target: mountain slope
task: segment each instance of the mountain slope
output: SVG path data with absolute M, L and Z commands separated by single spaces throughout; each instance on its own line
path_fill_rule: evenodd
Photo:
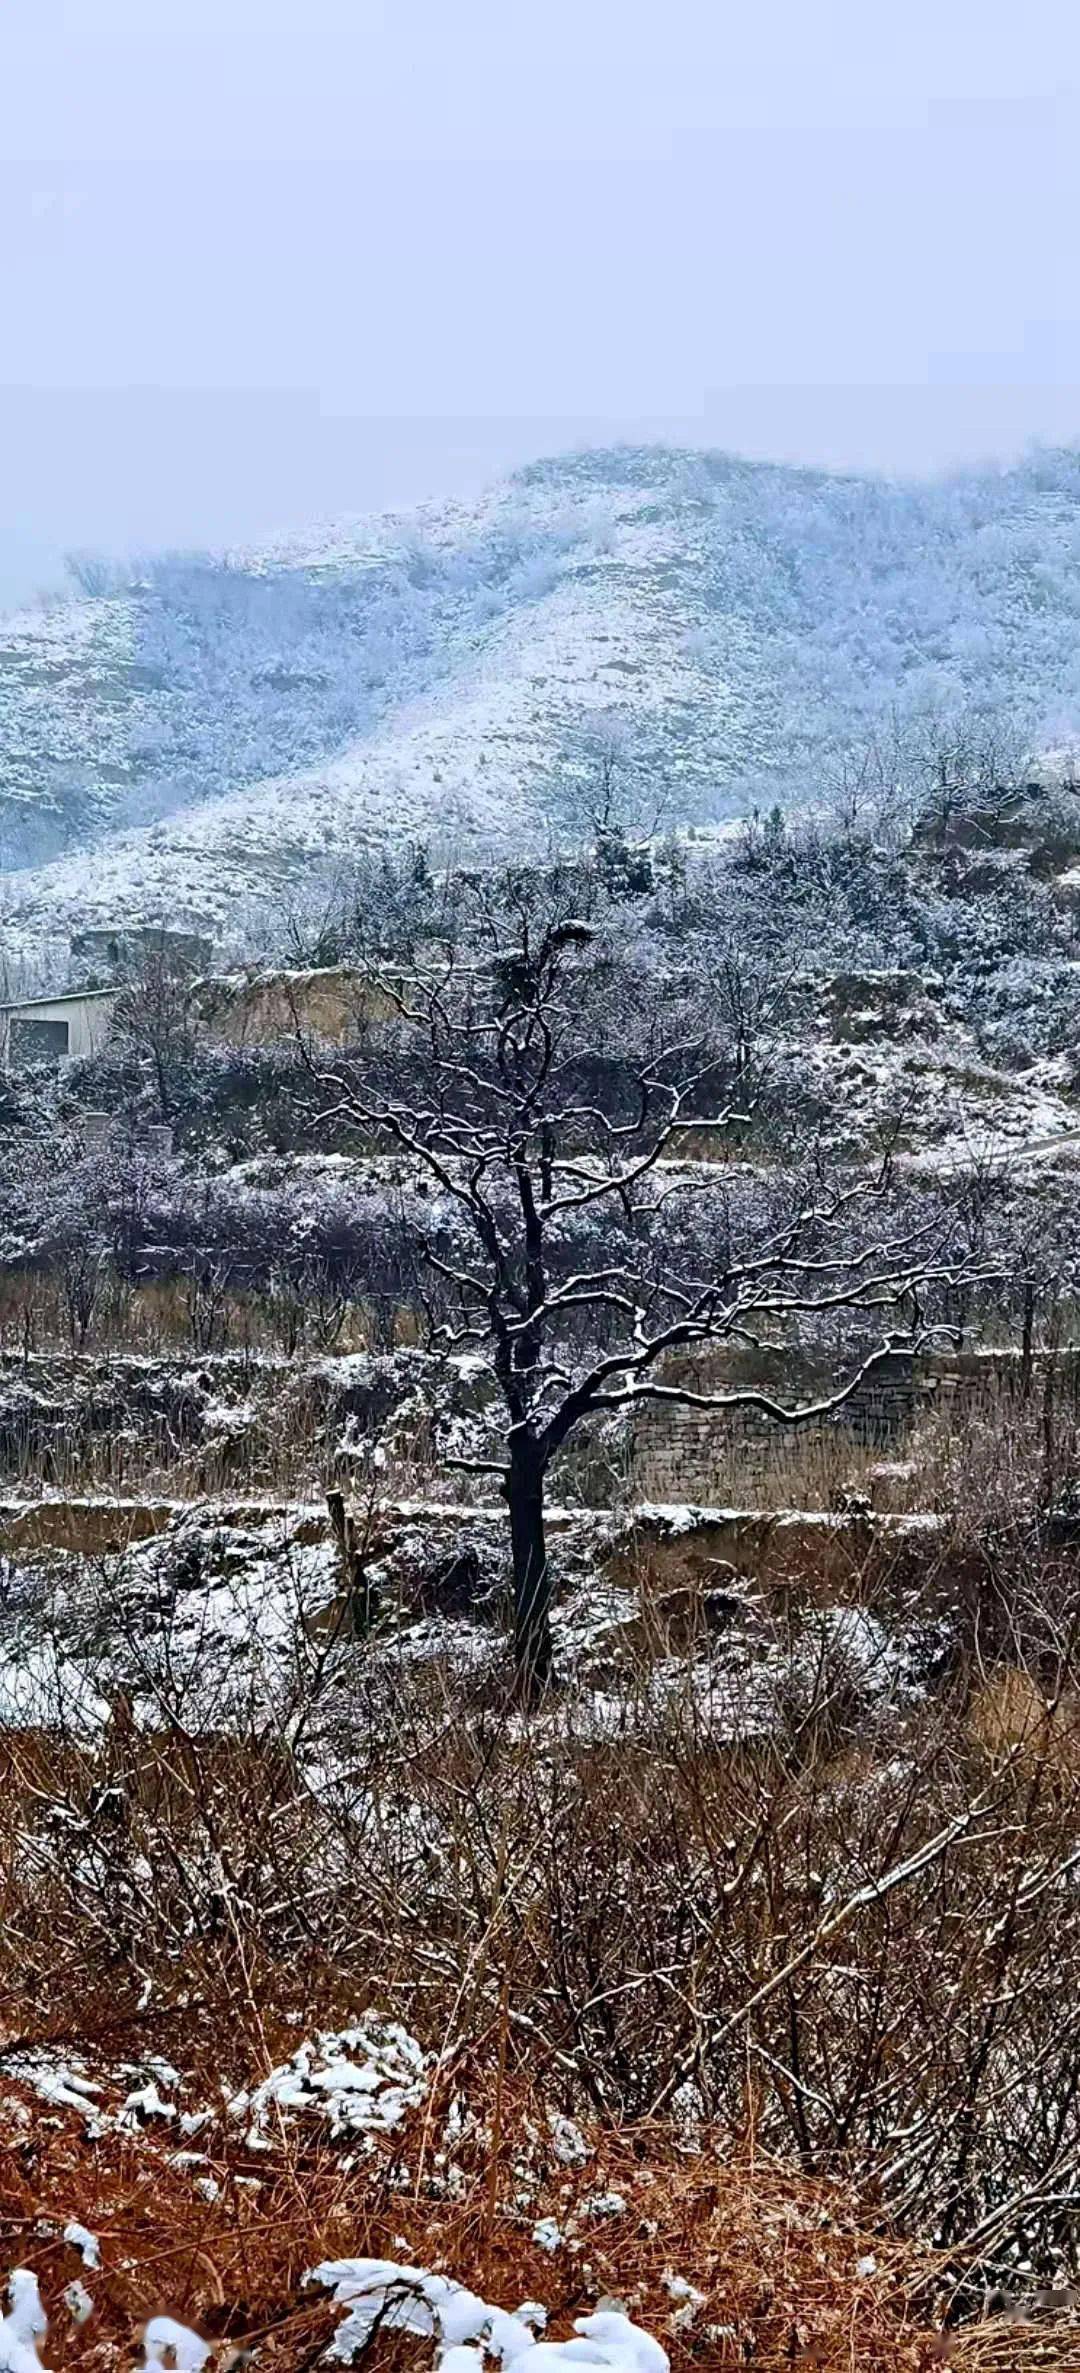
M 519 847 L 542 838 L 595 767 L 598 746 L 615 747 L 622 771 L 682 821 L 729 814 L 747 798 L 814 796 L 824 762 L 883 718 L 978 702 L 1038 742 L 1067 738 L 1080 722 L 1080 455 L 1044 455 L 1017 467 L 913 487 L 649 448 L 584 454 L 528 468 L 475 506 L 444 506 L 225 561 L 171 557 L 126 574 L 87 572 L 87 595 L 0 626 L 0 846 L 9 944 L 28 945 L 81 919 L 192 914 L 222 927 L 242 902 L 346 861 L 362 843 L 415 834 L 464 853 Z

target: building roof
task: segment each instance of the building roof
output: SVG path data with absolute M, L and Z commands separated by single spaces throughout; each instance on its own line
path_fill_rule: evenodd
M 89 988 L 72 988 L 9 1001 L 0 1001 L 0 1014 L 9 1015 L 42 1007 L 59 1004 L 80 1003 L 99 998 L 110 997 L 115 998 L 122 994 L 126 984 L 120 983 L 103 987 Z

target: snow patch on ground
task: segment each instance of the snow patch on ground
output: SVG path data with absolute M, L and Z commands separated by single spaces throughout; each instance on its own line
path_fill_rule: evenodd
M 230 2115 L 249 2120 L 249 2141 L 258 2147 L 273 2117 L 293 2112 L 324 2120 L 334 2138 L 387 2132 L 399 2124 L 407 2112 L 424 2099 L 429 2062 L 421 2048 L 399 2023 L 374 2018 L 339 2031 L 323 2033 L 301 2044 L 290 2060 L 277 2068 L 254 2090 L 236 2095 L 229 2105 Z
M 524 2373 L 561 2373 L 561 2369 L 587 2364 L 614 2373 L 668 2373 L 669 2359 L 659 2342 L 620 2311 L 610 2307 L 575 2319 L 575 2339 L 561 2342 L 536 2337 L 524 2310 L 513 2312 L 489 2304 L 448 2276 L 388 2260 L 362 2258 L 323 2262 L 307 2278 L 328 2288 L 347 2313 L 335 2336 L 331 2354 L 348 2364 L 365 2348 L 376 2329 L 400 2332 L 435 2341 L 438 2373 L 479 2373 L 487 2357 L 507 2366 L 519 2365 Z

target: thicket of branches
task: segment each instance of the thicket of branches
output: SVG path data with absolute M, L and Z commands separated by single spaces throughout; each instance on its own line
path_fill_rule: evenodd
M 939 2264 L 977 2300 L 994 2281 L 1059 2282 L 1076 2274 L 1075 2186 L 1080 2176 L 1080 2017 L 1075 1998 L 1080 1744 L 1074 1676 L 1078 1605 L 1075 1561 L 1014 1531 L 1005 1548 L 962 1528 L 944 1541 L 913 1602 L 909 1575 L 878 1568 L 863 1626 L 777 1605 L 760 1634 L 781 1709 L 764 1733 L 709 1674 L 701 1636 L 672 1664 L 659 1632 L 608 1674 L 600 1703 L 583 1689 L 526 1725 L 452 1661 L 395 1656 L 304 1629 L 299 1571 L 294 1642 L 268 1712 L 265 1690 L 223 1675 L 216 1721 L 214 1675 L 192 1651 L 184 1605 L 193 1576 L 150 1628 L 132 1591 L 126 1671 L 148 1715 L 119 1702 L 99 1746 L 67 1734 L 60 1702 L 53 1734 L 9 1743 L 0 1855 L 8 1912 L 0 2004 L 9 2034 L 61 2033 L 74 2012 L 107 2033 L 152 2001 L 174 2041 L 213 2025 L 216 2067 L 256 2046 L 264 2008 L 317 2021 L 374 1998 L 470 2061 L 493 2052 L 551 2101 L 617 2120 L 671 2116 L 819 2172 L 844 2169 L 875 2189 L 884 2209 L 940 2246 Z M 896 1656 L 889 1624 L 899 1605 L 923 1663 Z M 124 1564 L 113 1559 L 97 1587 L 124 1606 Z
M 758 1084 L 745 1008 L 716 1017 L 711 985 L 682 969 L 654 970 L 576 911 L 577 875 L 558 870 L 466 885 L 454 928 L 398 972 L 367 970 L 383 1008 L 359 1044 L 336 1057 L 307 1047 L 317 1131 L 343 1125 L 402 1163 L 408 1178 L 429 1190 L 414 1222 L 418 1281 L 433 1347 L 486 1362 L 503 1400 L 501 1456 L 482 1460 L 507 1501 L 514 1585 L 516 1665 L 528 1695 L 551 1677 L 551 1576 L 544 1525 L 548 1473 L 565 1444 L 593 1420 L 653 1405 L 757 1409 L 782 1425 L 830 1415 L 876 1364 L 934 1338 L 927 1304 L 956 1289 L 971 1262 L 948 1208 L 931 1202 L 920 1216 L 883 1211 L 889 1175 L 827 1178 L 805 1168 L 782 1200 L 766 1191 L 753 1218 L 687 1164 L 693 1147 L 723 1150 L 752 1119 Z M 720 1344 L 790 1358 L 788 1391 L 695 1377 L 691 1357 Z M 795 1387 L 801 1353 L 819 1326 L 846 1320 L 847 1353 L 823 1397 L 807 1403 Z

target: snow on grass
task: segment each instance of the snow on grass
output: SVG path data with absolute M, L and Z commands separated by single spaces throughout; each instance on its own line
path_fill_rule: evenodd
M 137 2131 L 153 2119 L 171 2123 L 177 2116 L 176 2105 L 163 2096 L 154 2078 L 149 2078 L 146 2082 L 132 2089 L 127 2095 L 118 2113 L 117 2122 L 119 2126 Z
M 52 1639 L 30 1637 L 24 1624 L 0 1646 L 0 1728 L 20 1729 L 55 1726 L 68 1737 L 88 1737 L 99 1731 L 108 1717 L 108 1704 L 82 1664 L 60 1650 Z
M 97 2236 L 77 2221 L 71 2221 L 64 2227 L 63 2240 L 79 2251 L 84 2267 L 90 2271 L 100 2268 L 100 2244 Z
M 94 2311 L 94 2302 L 84 2283 L 77 2278 L 65 2286 L 62 2296 L 68 2312 L 72 2320 L 78 2327 L 89 2321 Z
M 559 2111 L 548 2110 L 548 2122 L 555 2158 L 566 2167 L 580 2167 L 587 2163 L 590 2153 L 590 2147 L 579 2125 L 570 2117 Z
M 42 2304 L 36 2276 L 26 2268 L 15 2268 L 10 2275 L 8 2285 L 8 2310 L 0 2321 L 0 2373 L 42 2373 L 39 2346 L 47 2331 L 47 2320 Z
M 391 2131 L 425 2096 L 429 2060 L 416 2042 L 398 2022 L 369 2018 L 364 2022 L 302 2042 L 289 2061 L 274 2069 L 260 2085 L 237 2095 L 228 2103 L 231 2116 L 248 2120 L 249 2140 L 254 2148 L 264 2142 L 268 2126 L 281 2114 L 296 2113 L 320 2119 L 335 2138 Z
M 364 2350 L 377 2328 L 435 2341 L 438 2373 L 479 2373 L 487 2357 L 522 2368 L 522 2373 L 557 2373 L 581 2364 L 608 2369 L 608 2373 L 668 2373 L 669 2359 L 661 2344 L 619 2310 L 609 2307 L 575 2319 L 575 2339 L 555 2342 L 534 2333 L 535 2309 L 511 2311 L 491 2305 L 450 2277 L 390 2260 L 362 2258 L 322 2262 L 307 2278 L 331 2290 L 336 2303 L 348 2310 L 330 2349 L 338 2360 L 349 2364 Z
M 180 2073 L 153 2053 L 141 2061 L 90 2070 L 83 2055 L 42 2046 L 0 2054 L 0 2144 L 3 2138 L 5 2110 L 19 2119 L 20 2107 L 12 2094 L 5 2100 L 4 2091 L 8 2084 L 26 2089 L 51 2108 L 73 2110 L 82 2115 L 88 2140 L 97 2141 L 109 2134 L 138 2136 L 151 2126 L 198 2125 L 202 2119 L 181 2120 L 177 2105 L 160 2092 L 162 2082 L 177 2092 L 183 2083 Z M 75 2219 L 65 2229 L 63 2238 L 80 2251 L 87 2270 L 97 2267 L 99 2245 L 94 2234 Z
M 148 2321 L 143 2335 L 144 2361 L 148 2373 L 201 2373 L 211 2354 L 210 2346 L 197 2333 L 168 2315 L 156 2315 Z
M 50 2106 L 78 2110 L 87 2121 L 87 2130 L 91 2135 L 104 2129 L 103 2084 L 90 2077 L 84 2061 L 76 2055 L 59 2056 L 45 2047 L 4 2054 L 0 2068 L 4 2077 L 25 2086 Z

